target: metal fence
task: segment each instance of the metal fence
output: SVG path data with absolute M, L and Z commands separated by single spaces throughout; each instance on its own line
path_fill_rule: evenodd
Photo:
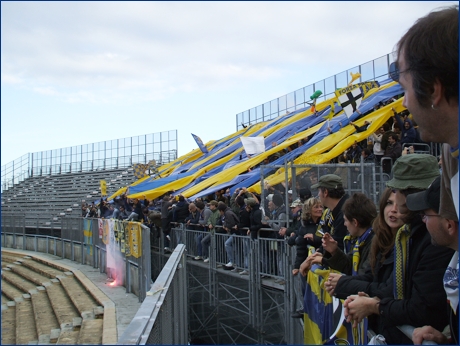
M 98 268 L 101 273 L 107 273 L 108 277 L 117 281 L 117 285 L 122 285 L 126 287 L 126 292 L 136 294 L 142 303 L 151 284 L 150 229 L 140 224 L 140 239 L 136 239 L 137 243 L 141 245 L 140 250 L 141 256 L 135 257 L 132 253 L 128 255 L 118 247 L 108 247 L 99 233 L 99 219 L 88 219 L 92 232 L 85 237 L 84 218 L 69 218 L 61 219 L 61 229 L 51 229 L 30 233 L 25 226 L 24 217 L 17 214 L 15 215 L 2 215 L 1 221 L 2 229 L 2 247 L 21 249 L 50 254 Z M 103 220 L 103 226 L 108 232 L 106 237 L 111 237 L 111 228 L 107 225 L 110 222 L 123 224 L 121 221 L 110 220 Z M 112 261 L 113 257 L 117 260 Z M 111 240 L 113 245 L 113 237 Z
M 130 324 L 119 339 L 118 345 L 147 344 L 187 344 L 189 340 L 188 330 L 187 275 L 185 257 L 185 245 L 179 244 L 175 249 L 150 290 L 140 308 Z
M 323 93 L 316 101 L 319 102 L 335 97 L 335 93 L 336 89 L 345 87 L 351 80 L 351 73 L 355 74 L 360 73 L 361 77 L 355 81 L 356 83 L 370 81 L 370 80 L 383 81 L 389 78 L 388 74 L 390 64 L 394 61 L 393 52 L 385 55 L 327 78 L 265 103 L 240 113 L 236 114 L 236 132 L 245 126 L 273 119 L 281 115 L 297 110 L 310 107 L 307 102 L 311 102 L 310 96 L 319 90 Z
M 178 146 L 177 141 L 177 130 L 173 130 L 150 134 L 68 147 L 26 154 L 15 160 L 1 167 L 1 190 L 6 190 L 30 177 L 66 173 L 85 172 L 98 170 L 126 168 L 136 163 L 146 164 L 151 160 L 156 160 L 156 164 L 165 164 L 177 159 Z

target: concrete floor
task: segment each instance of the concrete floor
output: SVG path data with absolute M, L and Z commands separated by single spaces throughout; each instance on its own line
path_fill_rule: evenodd
M 135 315 L 141 305 L 137 296 L 131 293 L 126 293 L 124 286 L 110 286 L 111 282 L 107 280 L 107 275 L 104 273 L 100 273 L 99 270 L 87 265 L 83 265 L 73 261 L 48 254 L 24 250 L 17 250 L 9 248 L 2 248 L 2 250 L 13 253 L 18 253 L 34 257 L 42 258 L 59 266 L 65 268 L 67 267 L 78 270 L 82 273 L 95 285 L 115 304 L 117 325 L 117 340 L 118 340 Z

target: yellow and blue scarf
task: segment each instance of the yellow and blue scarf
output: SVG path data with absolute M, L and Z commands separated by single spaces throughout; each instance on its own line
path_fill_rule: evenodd
M 372 228 L 368 228 L 360 237 L 353 237 L 350 235 L 344 236 L 344 243 L 346 252 L 348 253 L 352 252 L 352 275 L 354 276 L 358 275 L 358 268 L 360 261 L 360 249 L 365 243 L 369 236 L 372 232 Z M 353 248 L 351 249 L 352 244 Z M 354 246 L 353 244 L 354 241 Z
M 405 276 L 406 274 L 409 254 L 410 236 L 410 225 L 404 224 L 398 231 L 396 235 L 395 241 L 394 262 L 394 299 L 404 299 L 404 294 Z

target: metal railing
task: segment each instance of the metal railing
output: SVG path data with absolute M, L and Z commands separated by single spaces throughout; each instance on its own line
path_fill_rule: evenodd
M 178 146 L 177 141 L 177 130 L 156 133 L 74 146 L 26 154 L 15 160 L 1 167 L 1 191 L 6 190 L 30 177 L 68 173 L 82 172 L 111 169 L 126 168 L 131 166 L 135 163 L 147 163 L 151 160 L 156 160 L 156 164 L 165 164 L 177 159 Z
M 390 64 L 394 61 L 393 52 L 385 55 L 322 80 L 260 105 L 240 113 L 236 114 L 236 131 L 242 129 L 244 125 L 254 124 L 273 119 L 277 117 L 293 111 L 310 107 L 308 103 L 312 101 L 310 97 L 318 90 L 322 91 L 322 95 L 317 98 L 317 103 L 335 97 L 335 89 L 345 87 L 352 79 L 350 73 L 360 73 L 361 77 L 353 83 L 365 82 L 372 80 L 379 81 L 383 81 L 389 78 L 388 74 Z
M 109 220 L 74 218 L 66 218 L 61 220 L 61 228 L 42 231 L 37 231 L 32 234 L 28 232 L 25 226 L 24 218 L 19 215 L 2 215 L 1 223 L 2 227 L 2 247 L 6 247 L 46 253 L 98 268 L 101 273 L 107 273 L 108 277 L 113 279 L 117 284 L 125 287 L 127 293 L 135 293 L 141 302 L 145 299 L 146 293 L 150 288 L 151 282 L 150 229 L 139 223 L 140 231 L 135 242 L 140 246 L 137 250 L 140 256 L 132 252 L 128 253 L 127 249 L 116 244 L 115 230 L 125 229 L 125 235 L 130 232 L 129 238 L 136 232 L 128 227 L 128 223 L 114 220 Z M 85 236 L 85 229 L 84 220 L 88 222 L 87 227 L 87 235 Z M 131 243 L 127 242 L 126 246 Z
M 119 339 L 118 345 L 130 345 L 137 344 L 141 345 L 150 344 L 187 344 L 189 339 L 188 332 L 188 318 L 187 314 L 188 310 L 187 297 L 187 275 L 185 259 L 185 245 L 179 244 L 175 249 L 161 272 L 152 287 L 149 291 L 139 310 L 129 325 Z

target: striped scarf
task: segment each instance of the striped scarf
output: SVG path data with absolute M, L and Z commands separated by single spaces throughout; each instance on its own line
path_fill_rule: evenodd
M 410 229 L 410 225 L 404 224 L 398 231 L 396 235 L 395 241 L 394 262 L 394 299 L 404 299 L 404 291 L 405 277 L 407 268 L 409 252 Z
M 318 225 L 316 235 L 322 238 L 323 234 L 318 231 L 329 232 L 332 236 L 334 233 L 334 226 L 333 228 L 334 218 L 332 212 L 329 208 L 326 208 L 323 212 L 321 219 Z M 323 229 L 323 226 L 326 226 L 327 230 Z
M 357 238 L 350 235 L 344 236 L 344 242 L 345 248 L 347 253 L 352 253 L 352 275 L 354 276 L 358 275 L 358 268 L 360 261 L 360 249 L 365 243 L 367 239 L 372 232 L 372 228 L 368 228 L 361 236 Z M 352 244 L 353 248 L 351 249 Z M 353 244 L 354 241 L 354 246 Z

